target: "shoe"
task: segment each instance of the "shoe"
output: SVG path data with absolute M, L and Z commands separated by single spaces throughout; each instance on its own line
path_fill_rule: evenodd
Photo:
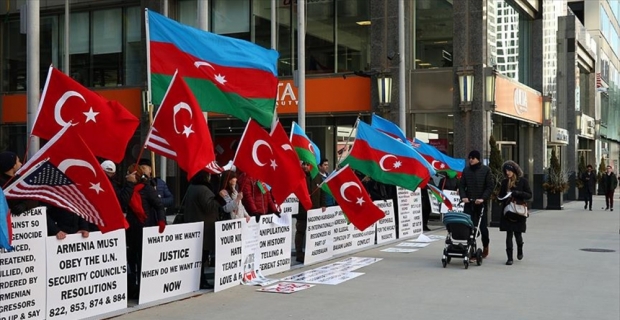
M 604 209 L 606 212 L 609 208 L 608 207 L 606 208 L 601 208 Z
M 507 260 L 506 265 L 513 265 L 513 260 Z
M 610 211 L 613 211 L 613 208 L 610 208 Z
M 589 208 L 589 211 L 592 211 L 592 208 Z
M 587 209 L 587 205 L 588 204 L 584 205 L 584 210 Z
M 517 251 L 517 258 L 518 260 L 522 260 L 523 258 L 523 244 L 522 244 L 518 246 Z
M 507 260 L 506 265 L 512 265 L 513 263 L 513 249 L 506 249 L 507 256 Z
M 205 281 L 201 283 L 200 288 L 202 290 L 207 290 L 212 289 L 215 287 L 206 281 Z
M 489 254 L 489 248 L 488 246 L 483 248 L 482 256 L 483 258 L 487 258 L 487 257 Z
M 304 255 L 302 252 L 301 254 L 297 254 L 296 257 L 296 261 L 302 263 L 304 263 Z

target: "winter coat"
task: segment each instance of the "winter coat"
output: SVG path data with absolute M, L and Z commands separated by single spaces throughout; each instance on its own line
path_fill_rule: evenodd
M 322 183 L 323 179 L 321 175 L 317 174 L 313 179 L 308 171 L 306 174 L 306 181 L 308 189 L 312 203 L 312 209 L 322 208 L 327 206 L 326 202 L 325 191 L 318 187 Z M 297 219 L 300 220 L 307 220 L 307 211 L 300 203 Z
M 217 197 L 221 200 L 219 204 L 223 205 L 222 209 L 225 213 L 230 214 L 230 219 L 236 219 L 240 218 L 249 217 L 242 204 L 236 201 L 236 199 L 239 193 L 236 189 L 233 189 L 233 193 L 229 195 L 229 192 L 225 190 L 221 190 Z
M 146 227 L 157 226 L 159 221 L 165 221 L 166 219 L 163 205 L 155 189 L 148 183 L 143 183 L 144 187 L 139 192 L 142 202 L 142 206 L 146 215 L 146 218 L 144 222 L 140 222 L 136 214 L 131 208 L 129 204 L 135 188 L 137 184 L 127 182 L 121 190 L 119 197 L 121 207 L 126 210 L 126 219 L 129 224 L 130 228 L 138 228 L 140 229 Z
M 35 200 L 19 199 L 7 199 L 7 203 L 12 215 L 20 216 L 24 212 L 33 208 L 39 206 L 39 202 Z M 19 176 L 15 176 L 14 178 L 3 173 L 0 173 L 0 189 L 4 190 L 7 187 L 19 178 Z M 10 179 L 11 183 L 7 184 Z
M 466 198 L 473 202 L 477 199 L 489 200 L 493 190 L 493 180 L 490 168 L 480 163 L 466 167 L 463 171 L 459 186 L 459 192 L 461 199 Z
M 238 183 L 241 187 L 240 193 L 241 191 L 244 196 L 242 200 L 242 203 L 246 211 L 253 216 L 274 213 L 278 212 L 278 211 L 271 195 L 270 191 L 265 188 L 265 193 L 263 193 L 257 184 L 259 180 L 248 176 L 242 173 L 238 179 Z
M 607 193 L 612 192 L 616 189 L 618 184 L 618 180 L 616 177 L 615 173 L 612 172 L 611 174 L 607 174 L 607 173 L 603 174 L 602 179 L 602 187 L 604 192 Z
M 46 213 L 47 217 L 47 224 L 48 236 L 54 236 L 61 231 L 67 234 L 74 234 L 81 230 L 89 231 L 89 225 L 87 221 L 81 217 L 74 213 L 67 211 L 67 210 L 50 205 L 48 205 Z
M 203 250 L 207 250 L 214 254 L 215 248 L 215 223 L 219 215 L 220 205 L 209 186 L 201 184 L 191 184 L 188 188 L 185 196 L 184 215 L 185 223 L 200 222 L 204 222 L 203 243 Z
M 150 180 L 151 187 L 152 185 L 156 190 L 159 196 L 164 207 L 168 208 L 174 206 L 174 197 L 170 191 L 166 183 L 166 182 L 161 179 L 157 178 L 154 178 Z
M 594 194 L 596 185 L 596 173 L 593 171 L 587 172 L 587 171 L 582 174 L 580 178 L 584 185 L 584 190 L 590 193 L 590 194 Z
M 532 192 L 528 181 L 523 177 L 523 173 L 520 167 L 514 161 L 506 161 L 505 164 L 508 163 L 517 169 L 517 180 L 514 187 L 508 191 L 508 185 L 509 181 L 507 178 L 502 181 L 499 194 L 499 198 L 505 197 L 508 192 L 512 192 L 511 197 L 501 201 L 502 214 L 505 208 L 510 202 L 514 201 L 518 204 L 526 204 L 526 201 L 532 198 Z M 510 213 L 503 214 L 500 220 L 500 231 L 526 232 L 526 222 L 527 218 L 514 213 Z

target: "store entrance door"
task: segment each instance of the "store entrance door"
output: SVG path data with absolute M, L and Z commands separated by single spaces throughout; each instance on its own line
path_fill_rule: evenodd
M 515 160 L 515 154 L 516 142 L 514 141 L 498 141 L 497 143 L 501 153 L 502 157 L 505 161 L 508 160 Z

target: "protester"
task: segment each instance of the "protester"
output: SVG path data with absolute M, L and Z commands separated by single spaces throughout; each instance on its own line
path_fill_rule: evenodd
M 21 168 L 22 164 L 19 157 L 13 152 L 9 151 L 0 153 L 0 188 L 5 189 L 13 182 L 19 178 L 15 173 Z M 19 216 L 24 212 L 38 206 L 38 201 L 33 200 L 15 199 L 7 199 L 7 203 L 12 215 Z
M 47 205 L 47 210 L 46 212 L 48 236 L 54 236 L 59 240 L 65 239 L 67 234 L 81 234 L 83 238 L 89 238 L 89 223 L 82 217 L 70 211 L 51 205 Z
M 113 187 L 116 194 L 118 195 L 120 192 L 121 188 L 121 184 L 117 177 L 116 172 L 116 167 L 115 163 L 109 160 L 106 160 L 101 163 L 101 167 L 105 173 Z
M 185 196 L 184 213 L 185 223 L 200 222 L 204 222 L 203 228 L 203 241 L 202 264 L 202 268 L 200 280 L 200 289 L 209 289 L 213 287 L 206 279 L 204 275 L 206 268 L 215 263 L 209 261 L 210 254 L 215 253 L 215 225 L 220 209 L 220 205 L 210 187 L 210 174 L 204 171 L 200 171 L 191 178 L 190 183 Z
M 493 184 L 492 175 L 489 167 L 480 163 L 481 155 L 479 151 L 474 150 L 469 153 L 468 159 L 469 161 L 469 166 L 465 167 L 462 176 L 459 187 L 459 192 L 461 199 L 464 204 L 464 211 L 470 215 L 476 225 L 481 214 L 482 218 L 480 222 L 480 228 L 483 246 L 483 252 L 482 257 L 485 258 L 489 255 L 489 245 L 490 241 L 487 223 L 487 212 L 488 202 L 493 190 Z
M 595 193 L 596 181 L 596 175 L 593 169 L 592 165 L 588 164 L 587 167 L 587 171 L 583 173 L 580 178 L 583 183 L 584 197 L 585 202 L 584 206 L 584 210 L 589 208 L 589 211 L 592 211 L 592 207 L 593 195 Z
M 611 165 L 607 165 L 607 171 L 602 177 L 602 184 L 603 191 L 605 195 L 605 199 L 606 207 L 603 209 L 613 211 L 613 195 L 618 185 L 618 180 L 615 174 Z
M 526 205 L 526 201 L 532 198 L 532 192 L 528 182 L 523 176 L 523 172 L 519 165 L 513 161 L 508 160 L 504 163 L 502 168 L 505 178 L 501 183 L 499 198 L 505 198 L 509 191 L 512 195 L 502 201 L 502 213 L 505 209 L 512 201 L 519 205 Z M 506 246 L 507 260 L 506 265 L 513 265 L 513 234 L 516 241 L 517 247 L 517 260 L 523 260 L 523 243 L 522 233 L 526 233 L 526 217 L 510 211 L 506 211 L 500 220 L 500 231 L 506 231 Z
M 324 212 L 326 209 L 325 192 L 319 187 L 324 179 L 319 175 L 315 176 L 315 178 L 312 178 L 310 172 L 311 167 L 309 163 L 303 162 L 302 167 L 306 175 L 306 181 L 312 204 L 312 209 L 322 208 Z M 307 211 L 304 207 L 300 205 L 296 221 L 295 245 L 296 261 L 302 263 L 304 262 L 304 244 L 307 226 Z
M 246 218 L 247 221 L 250 217 L 245 210 L 241 202 L 243 198 L 243 193 L 237 191 L 237 177 L 235 172 L 231 171 L 224 171 L 220 177 L 220 184 L 218 196 L 224 212 L 230 215 L 230 219 Z
M 428 226 L 428 224 L 432 210 L 432 207 L 431 202 L 429 196 L 429 189 L 430 188 L 426 187 L 420 190 L 422 206 L 422 217 L 423 231 L 431 231 L 431 230 Z
M 240 190 L 243 195 L 242 203 L 245 209 L 250 216 L 256 217 L 257 221 L 261 215 L 276 213 L 280 213 L 266 184 L 244 172 L 238 175 L 238 182 Z
M 170 191 L 165 181 L 152 175 L 152 163 L 150 159 L 143 158 L 139 160 L 139 164 L 141 168 L 144 173 L 149 178 L 149 182 L 153 188 L 157 191 L 162 203 L 165 208 L 170 208 L 174 206 L 174 196 Z
M 324 158 L 319 165 L 318 169 L 323 181 L 329 176 L 329 163 L 328 159 Z M 325 201 L 327 206 L 333 206 L 337 205 L 335 200 L 333 196 L 327 193 L 325 195 Z
M 128 250 L 127 259 L 131 273 L 127 275 L 129 277 L 128 286 L 128 294 L 133 298 L 137 298 L 139 294 L 139 285 L 142 255 L 142 248 L 143 228 L 155 226 L 159 226 L 159 233 L 163 233 L 166 225 L 166 220 L 164 208 L 158 195 L 154 188 L 150 185 L 148 177 L 142 170 L 140 166 L 133 164 L 128 169 L 126 177 L 126 182 L 119 195 L 121 207 L 126 209 L 126 217 L 129 227 L 126 231 L 126 238 Z

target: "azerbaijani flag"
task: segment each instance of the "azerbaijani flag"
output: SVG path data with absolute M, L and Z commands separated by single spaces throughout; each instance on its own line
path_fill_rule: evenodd
M 429 192 L 437 199 L 439 203 L 444 203 L 449 211 L 453 209 L 453 207 L 451 202 L 447 197 L 440 189 L 435 186 L 431 184 L 427 184 Z
M 448 156 L 441 152 L 436 148 L 428 144 L 427 144 L 416 138 L 411 144 L 433 167 L 438 172 L 444 172 L 451 178 L 458 176 L 460 176 L 466 165 L 465 159 L 458 159 Z
M 408 144 L 408 140 L 402 130 L 396 124 L 373 113 L 371 121 L 371 127 L 388 135 L 395 139 L 396 139 L 403 143 Z
M 311 175 L 313 179 L 319 172 L 318 167 L 319 163 L 321 159 L 320 151 L 316 144 L 310 140 L 302 128 L 293 121 L 291 129 L 291 138 L 290 136 L 291 143 L 298 155 L 301 161 L 311 164 Z
M 195 96 L 203 111 L 211 111 L 230 115 L 245 121 L 251 118 L 267 127 L 271 124 L 274 113 L 278 82 L 277 73 L 277 60 L 279 55 L 277 51 L 264 48 L 248 41 L 218 35 L 181 24 L 150 10 L 146 10 L 146 25 L 150 80 L 150 87 L 153 105 L 160 104 L 174 74 L 177 69 Z
M 388 184 L 399 186 L 414 191 L 419 187 L 424 187 L 435 172 L 428 164 L 425 159 L 411 147 L 380 132 L 374 129 L 369 125 L 360 121 L 357 127 L 356 139 L 349 154 L 341 163 L 342 166 L 348 164 L 353 168 L 367 175 L 377 181 Z
M 11 243 L 12 235 L 12 230 L 11 217 L 8 205 L 4 194 L 0 188 L 0 248 L 4 249 L 7 251 L 12 251 Z

